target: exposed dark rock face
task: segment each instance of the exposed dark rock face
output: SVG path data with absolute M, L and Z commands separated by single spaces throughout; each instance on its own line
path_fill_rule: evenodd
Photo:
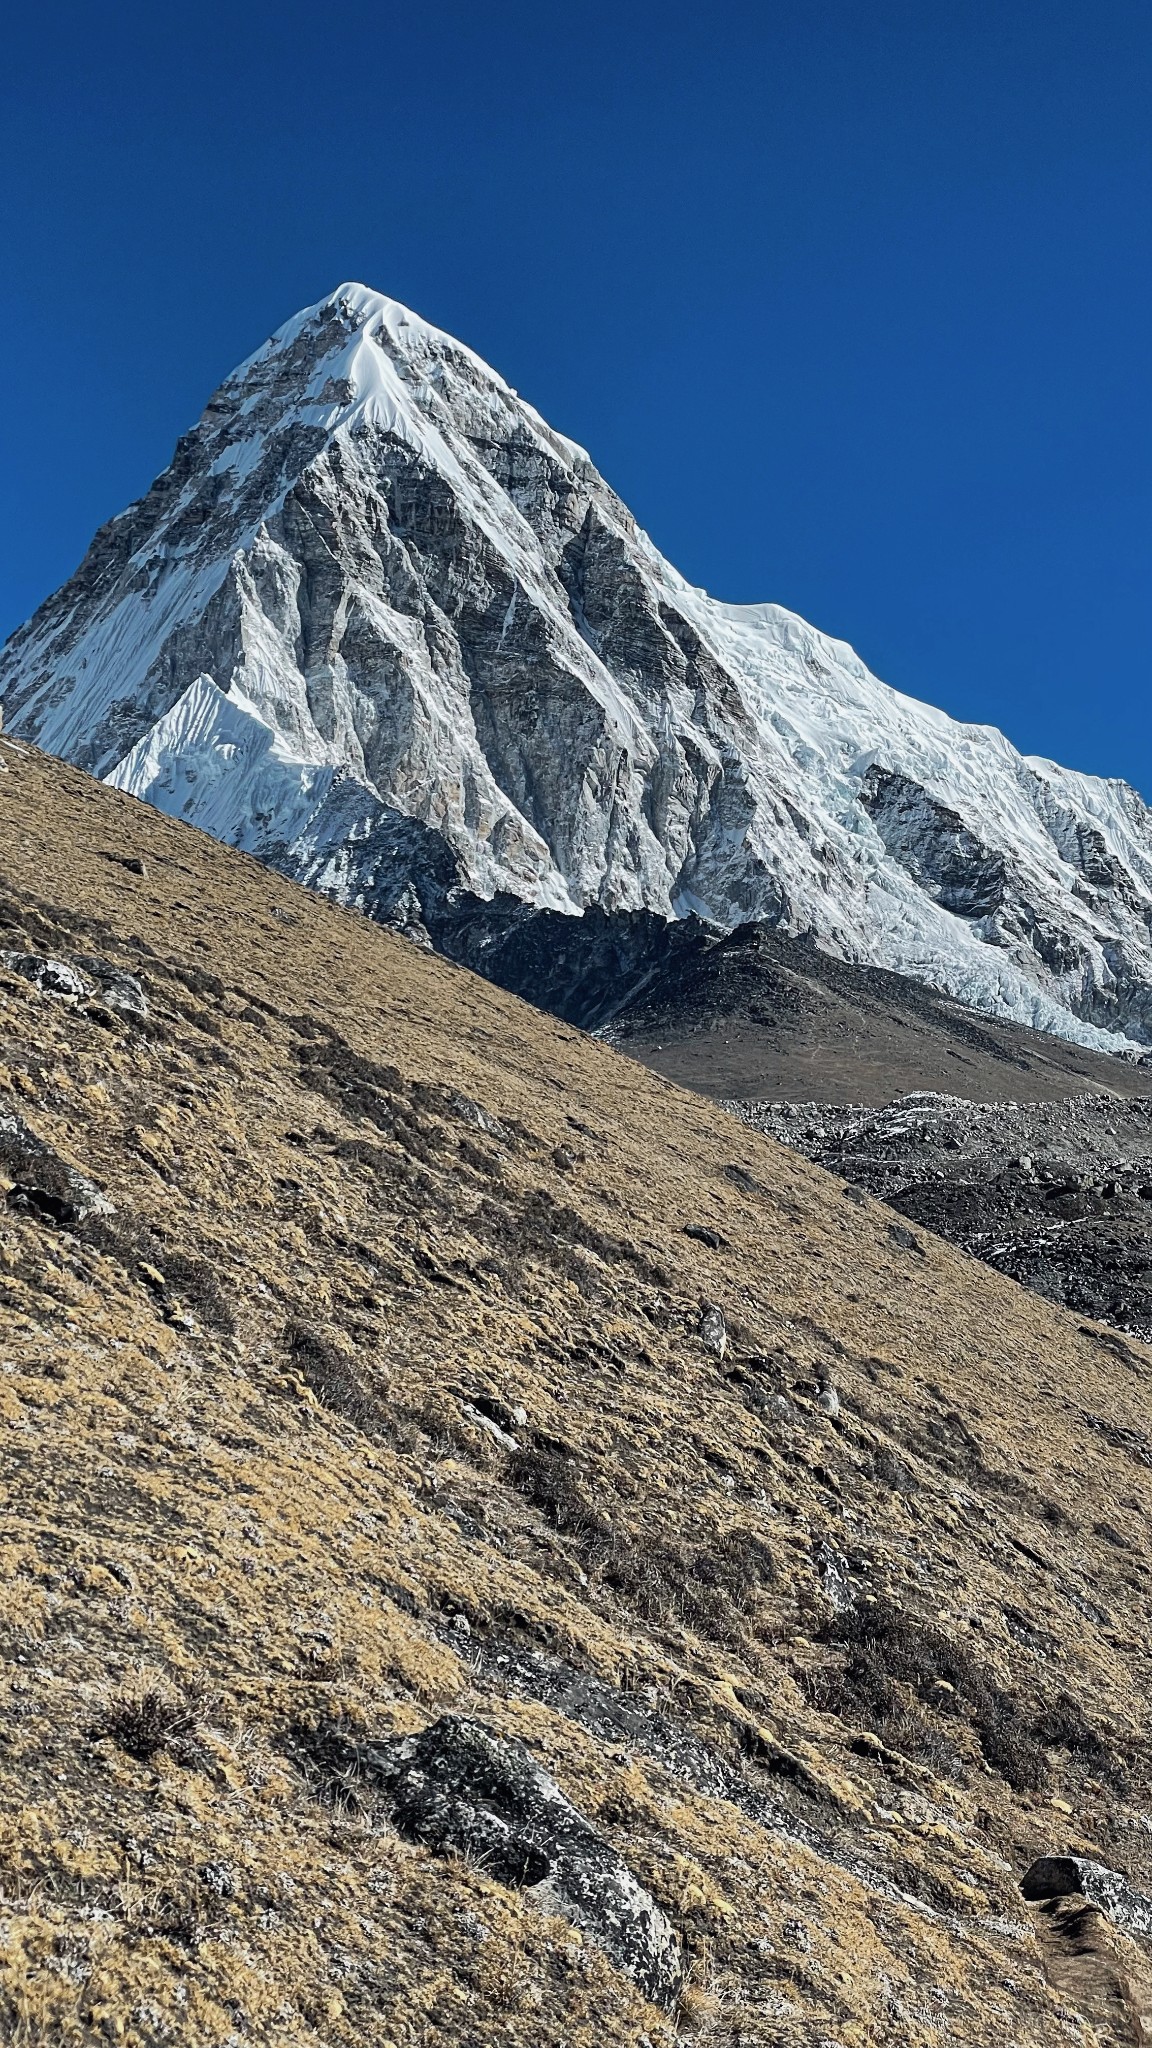
M 89 985 L 69 962 L 29 953 L 11 951 L 0 954 L 0 962 L 11 972 L 30 982 L 41 994 L 67 1000 L 82 999 L 90 993 Z
M 437 1852 L 474 1858 L 492 1878 L 527 1892 L 540 1908 L 575 1923 L 655 2004 L 673 2005 L 684 1978 L 679 1941 L 667 1917 L 612 1847 L 574 1807 L 520 1741 L 498 1735 L 477 1721 L 447 1714 L 416 1735 L 402 1740 L 353 1741 L 336 1729 L 297 1737 L 315 1765 L 337 1779 L 365 1778 L 386 1793 L 393 1821 L 402 1835 Z
M 44 996 L 64 1001 L 85 1003 L 97 1000 L 104 1010 L 136 1022 L 145 1022 L 148 1016 L 148 1002 L 142 985 L 135 976 L 96 956 L 84 955 L 56 958 L 29 952 L 0 950 L 0 965 L 29 982 Z
M 608 913 L 594 907 L 579 918 L 530 908 L 506 896 L 487 903 L 465 893 L 421 882 L 422 921 L 437 949 L 569 1022 L 590 1030 L 668 1077 L 712 1096 L 795 1099 L 824 1088 L 829 1100 L 882 1102 L 911 1089 L 948 1088 L 984 1100 L 1075 1094 L 1091 1087 L 1132 1094 L 1152 1092 L 1152 1065 L 1130 1048 L 1121 1059 L 988 1017 L 903 975 L 840 960 L 818 947 L 810 935 L 792 937 L 772 924 L 746 924 L 726 933 L 694 916 L 670 922 L 647 911 Z
M 508 990 L 584 1029 L 599 1030 L 633 1011 L 651 987 L 666 987 L 724 935 L 694 916 L 672 922 L 647 910 L 610 914 L 594 906 L 578 918 L 533 909 L 505 897 L 488 904 L 463 897 L 429 920 L 438 948 Z
M 1048 1855 L 1035 1860 L 1021 1880 L 1021 1890 L 1026 1900 L 1033 1902 L 1079 1896 L 1100 1909 L 1122 1932 L 1138 1938 L 1152 1937 L 1152 1900 L 1118 1872 L 1100 1863 L 1078 1855 Z
M 990 917 L 1005 901 L 1007 866 L 1004 856 L 985 845 L 953 809 L 933 798 L 924 787 L 903 775 L 872 767 L 861 784 L 861 800 L 887 849 L 940 906 L 970 921 Z
M 74 1226 L 90 1218 L 111 1213 L 113 1205 L 92 1181 L 66 1162 L 28 1127 L 22 1118 L 8 1111 L 0 1114 L 0 1174 L 9 1181 L 7 1200 L 9 1208 L 28 1211 L 64 1226 Z
M 72 964 L 95 983 L 99 999 L 105 1010 L 131 1022 L 142 1023 L 148 1020 L 149 1010 L 147 997 L 139 978 L 96 955 L 74 955 Z

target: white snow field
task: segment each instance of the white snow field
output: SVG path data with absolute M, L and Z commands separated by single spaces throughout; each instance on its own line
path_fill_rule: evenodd
M 382 819 L 411 819 L 440 836 L 463 889 L 577 913 L 587 905 L 699 915 L 723 926 L 766 916 L 850 959 L 909 972 L 983 1010 L 1104 1048 L 1152 1042 L 1152 818 L 1133 789 L 1021 756 L 996 729 L 958 723 L 878 682 L 851 650 L 775 604 L 723 605 L 686 583 L 658 552 L 575 443 L 558 434 L 476 355 L 386 297 L 351 283 L 291 320 L 225 381 L 148 494 L 98 533 L 79 571 L 0 652 L 0 686 L 7 727 L 165 810 L 370 909 L 372 896 L 360 854 Z

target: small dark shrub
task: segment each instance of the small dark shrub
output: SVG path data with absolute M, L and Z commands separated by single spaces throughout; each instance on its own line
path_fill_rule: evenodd
M 371 1392 L 359 1377 L 350 1359 L 323 1335 L 301 1324 L 289 1322 L 284 1333 L 284 1341 L 292 1365 L 319 1403 L 360 1427 L 375 1419 L 376 1403 Z
M 235 1328 L 235 1320 L 222 1292 L 213 1268 L 206 1260 L 189 1254 L 164 1250 L 157 1254 L 156 1261 L 174 1295 L 200 1317 L 204 1324 L 224 1334 L 231 1335 Z
M 584 1294 L 598 1287 L 598 1275 L 586 1254 L 592 1254 L 606 1266 L 629 1264 L 640 1278 L 656 1286 L 667 1284 L 666 1277 L 636 1246 L 599 1230 L 569 1205 L 554 1200 L 546 1190 L 534 1189 L 517 1199 L 483 1201 L 473 1223 L 496 1251 L 531 1258 L 573 1280 Z
M 167 963 L 169 974 L 194 995 L 222 1001 L 226 993 L 225 984 L 219 977 L 207 970 L 174 962 Z
M 202 1716 L 205 1708 L 202 1696 L 195 1692 L 179 1693 L 154 1685 L 136 1693 L 116 1694 L 89 1730 L 92 1739 L 109 1738 L 125 1753 L 147 1764 L 158 1754 L 165 1751 L 175 1761 L 191 1769 L 201 1766 L 204 1760 Z
M 385 1769 L 385 1759 L 364 1737 L 362 1730 L 340 1717 L 294 1720 L 284 1732 L 280 1746 L 306 1778 L 316 1796 L 342 1813 L 361 1813 L 368 1810 L 380 1792 L 391 1788 L 391 1774 Z
M 816 1709 L 859 1723 L 881 1737 L 889 1748 L 928 1765 L 942 1776 L 954 1774 L 957 1756 L 928 1716 L 888 1674 L 876 1649 L 862 1648 L 853 1653 L 842 1668 L 807 1675 L 803 1689 Z
M 586 1542 L 611 1537 L 611 1524 L 590 1499 L 581 1485 L 579 1469 L 572 1460 L 543 1449 L 523 1449 L 510 1456 L 507 1475 L 514 1488 L 539 1511 L 556 1530 Z
M 714 1543 L 694 1551 L 650 1540 L 638 1541 L 619 1533 L 614 1535 L 601 1563 L 601 1578 L 639 1618 L 652 1623 L 680 1623 L 711 1641 L 733 1646 L 743 1638 L 747 1613 L 757 1590 L 774 1577 L 774 1564 L 766 1545 L 745 1531 L 729 1531 Z
M 1040 1791 L 1048 1781 L 1047 1759 L 1018 1702 L 994 1683 L 965 1646 L 952 1641 L 939 1630 L 882 1599 L 853 1608 L 836 1618 L 824 1632 L 823 1640 L 843 1644 L 850 1652 L 842 1674 L 822 1682 L 829 1712 L 858 1711 L 882 1736 L 890 1722 L 909 1732 L 910 1701 L 896 1687 L 908 1688 L 918 1702 L 943 1716 L 965 1716 L 972 1721 L 986 1761 L 1017 1791 Z
M 1061 1692 L 1044 1709 L 1032 1724 L 1032 1734 L 1045 1750 L 1062 1749 L 1081 1759 L 1090 1771 L 1119 1785 L 1124 1785 L 1126 1774 L 1122 1760 L 1115 1756 L 1098 1730 L 1089 1722 L 1079 1701 L 1068 1692 Z
M 334 1156 L 342 1161 L 366 1167 L 377 1173 L 387 1173 L 393 1168 L 392 1157 L 370 1141 L 360 1138 L 339 1139 L 333 1147 Z
M 873 1467 L 876 1478 L 881 1484 L 900 1494 L 910 1494 L 917 1491 L 919 1482 L 911 1468 L 891 1447 L 880 1443 L 873 1451 Z
M 776 1581 L 776 1568 L 772 1552 L 762 1539 L 744 1529 L 730 1529 L 718 1537 L 715 1543 L 697 1551 L 693 1558 L 693 1572 L 697 1585 L 713 1588 L 725 1594 L 737 1608 L 745 1611 L 759 1589 Z
M 196 1314 L 205 1325 L 227 1336 L 234 1333 L 235 1321 L 212 1266 L 206 1259 L 171 1248 L 150 1226 L 123 1212 L 113 1217 L 96 1215 L 86 1219 L 76 1230 L 83 1242 L 94 1250 L 117 1261 L 127 1273 L 146 1284 L 154 1292 L 163 1293 L 155 1281 L 141 1274 L 141 1266 L 153 1266 L 162 1276 L 167 1291 Z
M 391 1130 L 406 1091 L 403 1078 L 398 1070 L 358 1055 L 337 1033 L 316 1033 L 309 1020 L 291 1020 L 299 1029 L 305 1025 L 312 1040 L 299 1054 L 304 1082 L 354 1115 L 359 1115 L 387 1132 Z

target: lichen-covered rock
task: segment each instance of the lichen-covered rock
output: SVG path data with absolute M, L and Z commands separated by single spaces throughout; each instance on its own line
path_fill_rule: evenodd
M 30 982 L 42 994 L 62 999 L 82 1000 L 91 994 L 90 985 L 76 967 L 64 960 L 18 951 L 2 951 L 0 961 L 11 972 Z
M 698 1333 L 705 1348 L 720 1361 L 726 1356 L 729 1342 L 727 1324 L 723 1312 L 717 1304 L 705 1302 L 701 1306 Z
M 80 955 L 62 958 L 15 950 L 0 951 L 0 964 L 30 983 L 43 995 L 60 1000 L 82 1003 L 94 1001 L 106 1010 L 128 1019 L 141 1022 L 147 1019 L 150 1010 L 142 984 L 133 974 L 98 956 Z
M 106 1009 L 133 1021 L 144 1022 L 149 1016 L 149 1003 L 143 987 L 135 975 L 98 956 L 76 955 L 72 965 L 91 977 L 96 984 L 101 1002 Z
M 592 1828 L 520 1742 L 498 1736 L 478 1722 L 447 1715 L 395 1748 L 394 1818 L 401 1833 L 440 1852 L 450 1851 L 478 1858 L 489 1873 L 508 1884 L 527 1889 L 538 1905 L 578 1925 L 656 2004 L 671 2005 L 681 1987 L 683 1972 L 678 1938 L 662 1910 L 608 1842 Z

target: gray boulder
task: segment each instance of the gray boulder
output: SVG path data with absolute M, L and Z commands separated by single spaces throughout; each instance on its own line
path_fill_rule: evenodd
M 101 1002 L 106 1009 L 133 1021 L 144 1022 L 149 1016 L 149 1005 L 144 989 L 136 976 L 100 957 L 77 955 L 72 964 L 91 977 L 97 985 Z
M 0 1176 L 9 1180 L 8 1207 L 28 1212 L 70 1228 L 95 1216 L 113 1214 L 113 1204 L 92 1181 L 59 1157 L 45 1141 L 39 1138 L 16 1113 L 0 1112 Z
M 608 1842 L 595 1831 L 519 1741 L 499 1736 L 478 1722 L 447 1715 L 395 1747 L 394 1818 L 400 1833 L 440 1853 L 452 1852 L 477 1858 L 490 1874 L 507 1884 L 525 1889 L 539 1906 L 574 1923 L 655 2003 L 669 2008 L 675 2001 L 684 1977 L 678 1938 L 662 1910 Z
M 16 951 L 2 951 L 0 959 L 6 968 L 30 983 L 42 994 L 60 999 L 83 1000 L 91 994 L 90 986 L 76 967 L 64 960 Z
M 1042 1857 L 1033 1862 L 1020 1882 L 1024 1898 L 1034 1903 L 1078 1894 L 1104 1912 L 1120 1931 L 1137 1938 L 1152 1937 L 1152 1899 L 1132 1885 L 1123 1875 L 1098 1862 L 1074 1855 Z

